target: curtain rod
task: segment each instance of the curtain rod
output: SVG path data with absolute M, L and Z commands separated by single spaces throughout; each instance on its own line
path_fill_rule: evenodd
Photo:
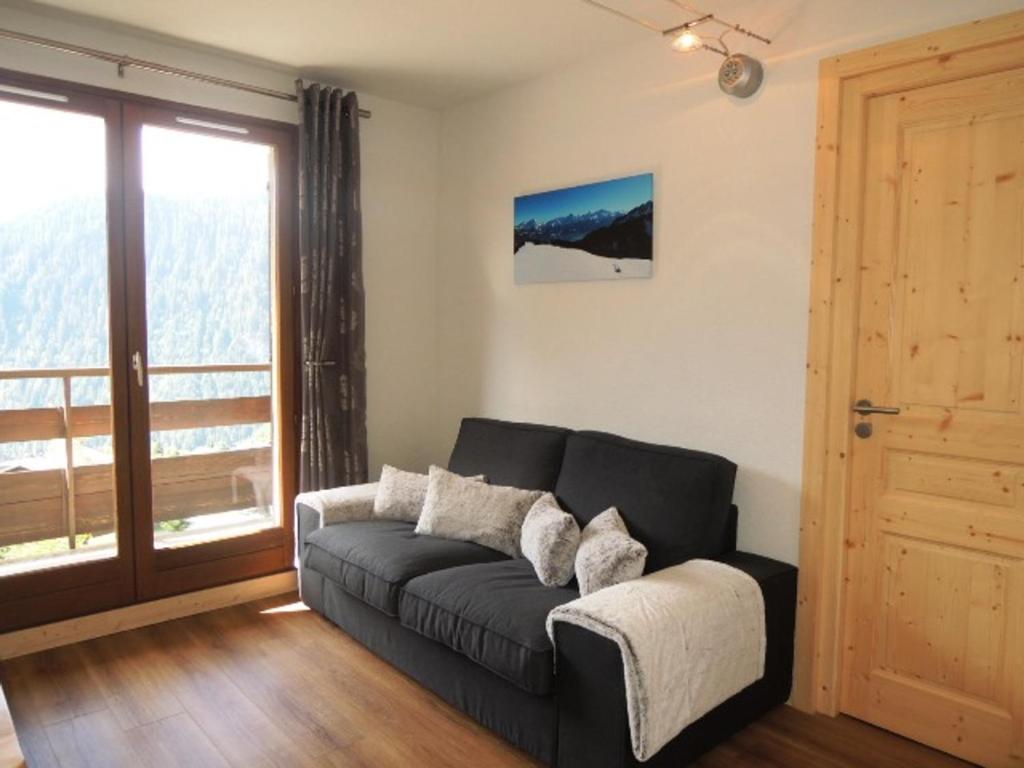
M 133 68 L 188 79 L 297 103 L 298 98 L 295 93 L 290 93 L 196 72 L 128 56 L 62 42 L 42 37 L 0 28 L 0 39 L 8 39 L 61 52 L 102 60 L 116 65 L 121 77 L 126 68 Z M 359 109 L 359 117 L 369 119 L 372 115 L 370 110 Z

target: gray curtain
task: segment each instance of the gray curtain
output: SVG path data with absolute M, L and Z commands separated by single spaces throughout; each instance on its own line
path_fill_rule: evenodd
M 300 489 L 305 491 L 367 482 L 366 388 L 363 269 L 360 197 L 359 124 L 357 94 L 314 84 L 305 88 L 299 83 L 300 126 L 299 189 L 300 320 L 302 367 L 302 408 L 300 458 Z

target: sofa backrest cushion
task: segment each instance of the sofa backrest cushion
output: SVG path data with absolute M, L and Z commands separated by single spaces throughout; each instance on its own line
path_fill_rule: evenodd
M 553 491 L 558 478 L 569 430 L 562 428 L 478 418 L 464 418 L 447 468 L 463 476 L 484 475 L 490 483 L 532 490 Z
M 648 547 L 647 572 L 678 564 L 697 557 L 715 557 L 734 549 L 734 517 L 730 509 L 737 465 L 717 455 L 678 448 L 643 443 L 600 432 L 576 432 L 569 436 L 555 494 L 563 507 L 574 515 L 581 526 L 611 506 L 618 508 L 631 536 Z

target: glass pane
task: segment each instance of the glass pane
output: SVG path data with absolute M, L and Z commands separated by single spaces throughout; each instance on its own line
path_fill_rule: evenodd
M 0 100 L 0 403 L 0 576 L 117 555 L 110 406 L 108 268 L 106 197 L 106 125 L 100 117 Z
M 270 193 L 274 151 L 266 145 L 147 125 L 142 131 L 145 220 L 146 281 L 154 526 L 156 547 L 182 546 L 240 535 L 279 525 L 274 495 L 271 370 L 272 328 L 271 282 L 273 213 Z

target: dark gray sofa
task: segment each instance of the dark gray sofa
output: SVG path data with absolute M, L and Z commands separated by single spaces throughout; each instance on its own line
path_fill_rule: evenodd
M 543 762 L 560 766 L 637 766 L 630 745 L 621 657 L 614 643 L 573 626 L 556 625 L 557 659 L 545 631 L 545 619 L 551 608 L 579 597 L 574 582 L 562 589 L 541 586 L 530 563 L 474 544 L 416 535 L 410 522 L 358 521 L 320 527 L 320 513 L 300 503 L 296 504 L 301 599 L 376 653 L 464 712 Z M 700 557 L 717 559 L 744 570 L 758 581 L 764 594 L 768 641 L 765 676 L 685 729 L 645 765 L 678 766 L 687 763 L 788 698 L 791 686 L 797 569 L 784 563 L 735 550 L 737 510 L 731 503 L 736 467 L 724 458 L 705 453 L 642 443 L 607 434 L 482 419 L 465 419 L 448 466 L 462 475 L 485 474 L 492 483 L 553 492 L 582 525 L 611 505 L 617 506 L 632 535 L 648 547 L 648 572 Z

